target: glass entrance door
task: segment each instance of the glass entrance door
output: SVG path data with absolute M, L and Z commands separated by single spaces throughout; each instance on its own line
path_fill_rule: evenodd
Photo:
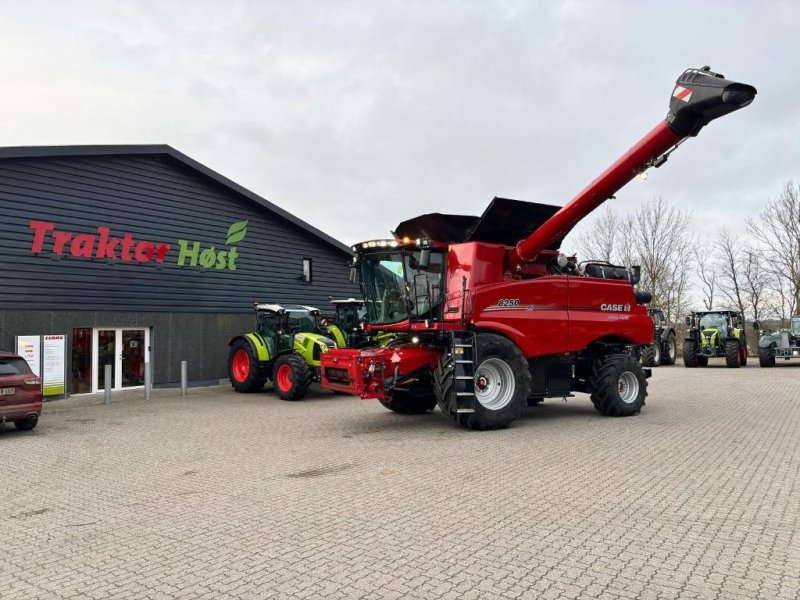
M 105 385 L 105 364 L 111 365 L 111 384 L 112 390 L 144 386 L 144 379 L 145 363 L 149 358 L 150 333 L 149 328 L 111 328 L 107 329 L 93 329 L 93 354 L 96 358 L 92 375 L 93 391 L 98 392 L 103 390 Z

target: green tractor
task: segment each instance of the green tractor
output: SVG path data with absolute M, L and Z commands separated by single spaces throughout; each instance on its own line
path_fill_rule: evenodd
M 320 323 L 322 327 L 336 343 L 338 348 L 349 347 L 357 347 L 367 342 L 370 338 L 362 325 L 365 313 L 364 302 L 355 298 L 341 299 L 334 299 L 329 295 L 329 300 L 334 307 L 334 313 L 332 317 L 322 317 Z
M 255 303 L 257 331 L 234 337 L 229 343 L 228 371 L 230 381 L 237 392 L 259 392 L 268 380 L 273 380 L 275 391 L 282 400 L 301 400 L 312 382 L 319 380 L 320 355 L 337 346 L 335 342 L 324 334 L 319 310 L 310 306 Z
M 675 331 L 667 322 L 662 309 L 648 308 L 648 312 L 653 320 L 654 324 L 654 336 L 651 343 L 640 348 L 640 356 L 643 366 L 648 367 L 663 365 L 674 365 L 676 358 L 676 336 Z
M 689 330 L 684 341 L 683 356 L 685 367 L 707 366 L 709 358 L 724 357 L 727 367 L 736 368 L 747 365 L 747 341 L 743 325 L 744 321 L 741 313 L 734 311 L 718 310 L 716 311 L 696 311 L 686 318 L 686 324 Z
M 778 358 L 785 360 L 800 359 L 800 314 L 791 318 L 790 327 L 771 332 L 761 331 L 761 325 L 757 320 L 753 324 L 754 329 L 762 334 L 759 340 L 759 366 L 764 367 L 770 367 L 774 366 Z

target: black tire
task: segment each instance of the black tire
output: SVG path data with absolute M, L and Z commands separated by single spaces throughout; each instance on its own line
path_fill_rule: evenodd
M 658 364 L 656 357 L 657 344 L 658 343 L 654 342 L 640 347 L 640 357 L 642 365 L 648 367 L 652 367 Z
M 387 400 L 381 399 L 378 401 L 386 408 L 397 413 L 410 415 L 423 414 L 432 411 L 436 406 L 436 399 L 433 393 L 427 394 L 413 394 L 403 391 L 394 391 L 391 398 Z
M 597 411 L 606 416 L 631 416 L 639 413 L 644 405 L 647 392 L 647 383 L 642 365 L 626 354 L 611 354 L 593 362 L 590 383 L 592 391 L 591 396 L 592 403 Z
M 741 365 L 742 367 L 746 367 L 748 362 L 748 353 L 746 348 L 743 348 L 741 356 Z
M 683 358 L 684 366 L 688 368 L 694 368 L 698 366 L 700 362 L 699 359 L 697 345 L 696 341 L 692 340 L 685 340 L 683 348 Z
M 772 346 L 765 348 L 763 347 L 759 347 L 759 366 L 766 368 L 773 367 L 775 364 L 775 357 L 773 353 Z
M 675 363 L 677 354 L 676 337 L 674 332 L 670 332 L 665 343 L 661 357 L 661 365 L 674 365 Z
M 741 365 L 740 354 L 741 350 L 740 343 L 736 340 L 726 340 L 725 345 L 725 354 L 726 366 L 729 368 L 739 368 Z
M 229 379 L 235 391 L 242 393 L 251 393 L 261 391 L 266 381 L 266 378 L 253 348 L 251 344 L 245 339 L 237 339 L 231 344 L 228 357 L 228 371 Z M 246 356 L 249 361 L 246 374 L 244 377 L 242 371 L 234 367 L 234 359 L 237 355 L 240 357 Z
M 452 413 L 450 409 L 455 391 L 453 372 L 454 362 L 452 356 L 442 356 L 434 374 L 434 390 L 437 402 L 442 412 L 463 427 L 478 430 L 493 430 L 507 427 L 520 416 L 526 406 L 531 386 L 531 377 L 527 361 L 517 346 L 509 340 L 497 334 L 479 333 L 475 336 L 478 352 L 476 370 L 476 378 L 481 376 L 481 369 L 494 371 L 498 369 L 498 374 L 509 373 L 514 386 L 507 401 L 500 402 L 497 409 L 490 408 L 479 402 L 477 394 L 474 402 L 475 413 Z M 489 381 L 486 390 L 494 382 Z
M 14 420 L 14 425 L 17 430 L 24 431 L 28 431 L 33 430 L 37 426 L 38 422 L 38 415 L 31 415 L 24 419 Z
M 303 398 L 313 380 L 313 374 L 309 366 L 301 356 L 294 352 L 290 352 L 280 356 L 275 363 L 273 373 L 274 390 L 281 399 L 289 401 L 297 401 Z

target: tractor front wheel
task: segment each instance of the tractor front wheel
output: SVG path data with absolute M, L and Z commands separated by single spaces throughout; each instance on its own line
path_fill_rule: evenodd
M 653 342 L 641 347 L 640 358 L 643 366 L 650 367 L 658 365 L 657 352 L 658 342 Z M 660 352 L 658 352 L 659 356 Z
M 699 360 L 697 344 L 694 340 L 684 340 L 683 357 L 684 366 L 688 368 L 694 368 L 698 366 L 700 361 Z
M 759 366 L 766 368 L 773 367 L 775 364 L 775 357 L 772 350 L 772 347 L 759 347 Z
M 432 411 L 436 406 L 436 398 L 432 393 L 429 395 L 416 395 L 403 391 L 393 391 L 391 399 L 380 399 L 380 403 L 386 408 L 397 413 L 410 415 L 417 414 L 423 414 Z
M 281 356 L 276 360 L 273 377 L 275 391 L 281 399 L 291 401 L 301 400 L 306 393 L 313 379 L 313 375 L 306 361 L 296 353 L 292 352 Z
M 676 358 L 676 338 L 674 333 L 670 332 L 668 335 L 667 341 L 665 345 L 664 352 L 662 353 L 661 362 L 662 365 L 674 365 Z
M 266 379 L 261 372 L 260 365 L 251 344 L 243 339 L 236 339 L 230 347 L 228 361 L 228 368 L 229 378 L 235 391 L 243 393 L 259 392 L 263 387 Z
M 647 384 L 642 365 L 626 354 L 612 354 L 597 360 L 593 365 L 590 381 L 592 390 L 591 399 L 597 411 L 606 416 L 630 416 L 640 412 L 645 403 Z
M 739 368 L 741 365 L 741 350 L 740 343 L 736 340 L 727 340 L 725 343 L 725 354 L 726 364 L 728 368 Z

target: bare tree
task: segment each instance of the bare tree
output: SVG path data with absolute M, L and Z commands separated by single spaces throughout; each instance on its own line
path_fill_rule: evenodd
M 741 244 L 735 235 L 726 228 L 723 228 L 715 243 L 720 260 L 720 290 L 722 294 L 728 301 L 730 308 L 740 311 L 744 315 L 746 311 L 742 281 L 741 270 L 743 250 Z
M 762 257 L 758 251 L 750 247 L 746 247 L 742 252 L 742 275 L 744 291 L 744 295 L 754 321 L 760 319 L 765 308 L 768 294 L 768 289 L 770 281 L 770 274 L 764 266 Z
M 613 262 L 617 261 L 621 242 L 620 235 L 623 224 L 621 219 L 611 206 L 606 205 L 587 233 L 578 242 L 579 260 L 598 260 Z
M 701 286 L 703 295 L 703 303 L 706 310 L 710 310 L 714 307 L 715 293 L 718 287 L 716 262 L 713 249 L 707 246 L 698 246 L 695 250 L 695 261 L 697 265 L 697 274 L 701 282 Z
M 758 244 L 766 264 L 771 265 L 770 269 L 780 284 L 776 291 L 783 299 L 781 312 L 787 307 L 791 313 L 800 306 L 800 187 L 789 180 L 780 195 L 767 203 L 765 208 L 758 218 L 747 220 L 748 229 Z

